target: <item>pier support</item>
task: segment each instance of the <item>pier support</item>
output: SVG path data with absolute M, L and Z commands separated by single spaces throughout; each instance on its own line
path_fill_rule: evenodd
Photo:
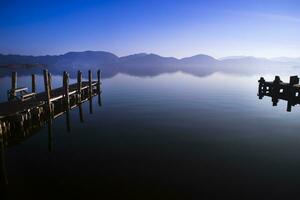
M 12 80 L 11 85 L 11 97 L 9 98 L 14 99 L 16 96 L 17 82 L 17 72 L 12 72 L 12 77 L 11 82 Z
M 46 95 L 47 101 L 47 106 L 50 117 L 52 114 L 51 98 L 51 96 L 50 84 L 48 70 L 44 70 L 43 72 L 44 78 L 44 83 Z
M 35 74 L 32 74 L 32 93 L 36 93 L 36 79 Z
M 71 128 L 70 127 L 70 116 L 69 112 L 70 108 L 70 104 L 69 87 L 69 74 L 65 71 L 64 70 L 63 80 L 64 78 L 63 83 L 65 84 L 63 84 L 65 95 L 64 93 L 65 97 L 64 100 L 66 111 L 66 120 L 67 128 L 68 132 L 69 132 Z
M 88 72 L 89 87 L 89 101 L 90 113 L 92 114 L 93 113 L 92 102 L 92 94 L 93 90 L 92 85 L 92 73 L 90 69 Z

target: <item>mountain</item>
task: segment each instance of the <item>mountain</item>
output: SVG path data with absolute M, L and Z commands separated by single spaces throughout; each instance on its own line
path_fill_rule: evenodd
M 271 58 L 272 61 L 281 62 L 285 62 L 297 64 L 300 64 L 300 57 L 296 58 L 284 57 L 278 57 L 274 58 Z
M 6 68 L 11 70 L 22 69 L 35 68 L 36 70 L 42 68 L 47 68 L 53 73 L 61 73 L 63 70 L 74 71 L 78 70 L 87 71 L 87 69 L 101 69 L 104 77 L 113 76 L 118 73 L 124 73 L 141 76 L 153 76 L 159 74 L 180 71 L 200 76 L 206 75 L 218 71 L 237 73 L 257 73 L 270 70 L 270 69 L 287 67 L 300 66 L 300 62 L 292 61 L 286 58 L 276 59 L 270 59 L 251 57 L 240 56 L 236 57 L 228 57 L 220 59 L 216 59 L 210 56 L 202 54 L 197 55 L 180 59 L 172 57 L 164 57 L 154 54 L 149 54 L 143 53 L 120 57 L 117 56 L 109 52 L 101 51 L 86 51 L 82 52 L 71 52 L 60 55 L 33 56 L 11 55 L 4 55 L 0 54 L 0 69 Z

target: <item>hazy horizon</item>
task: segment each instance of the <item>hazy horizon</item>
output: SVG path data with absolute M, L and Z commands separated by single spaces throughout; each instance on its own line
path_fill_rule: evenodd
M 166 55 L 168 56 L 162 55 L 158 54 L 160 53 L 150 52 L 138 52 L 130 54 L 127 54 L 121 55 L 114 52 L 107 51 L 103 50 L 87 50 L 77 51 L 69 50 L 71 51 L 61 53 L 45 54 L 28 54 L 8 53 L 4 53 L 0 52 L 0 54 L 7 56 L 8 55 L 13 55 L 28 56 L 32 56 L 36 57 L 41 56 L 57 56 L 64 55 L 68 53 L 89 52 L 106 52 L 111 53 L 119 57 L 123 57 L 140 54 L 145 54 L 149 55 L 152 54 L 157 55 L 163 57 L 172 57 L 178 59 L 179 59 L 196 56 L 199 55 L 204 55 L 212 57 L 219 60 L 226 59 L 236 59 L 240 58 L 249 57 L 265 59 L 271 59 L 269 60 L 275 59 L 286 58 L 295 59 L 299 59 L 300 57 L 300 55 L 295 57 L 286 56 L 268 57 L 259 56 L 259 57 L 251 55 L 230 55 L 222 57 L 216 57 L 208 54 L 204 52 L 194 54 L 185 56 L 183 57 L 178 57 L 171 55 Z

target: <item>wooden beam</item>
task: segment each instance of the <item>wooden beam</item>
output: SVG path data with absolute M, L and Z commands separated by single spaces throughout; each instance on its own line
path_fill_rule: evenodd
M 80 96 L 82 96 L 81 92 L 82 88 L 82 72 L 80 71 L 78 71 L 77 76 L 77 94 L 78 92 L 77 97 L 77 103 L 81 103 L 82 97 Z
M 92 89 L 93 91 L 92 86 L 92 73 L 90 69 L 88 72 L 89 86 L 89 103 L 90 113 L 92 114 L 93 113 L 92 100 Z
M 97 72 L 97 89 L 100 94 L 101 79 L 101 72 L 99 69 Z
M 12 80 L 11 85 L 11 98 L 15 98 L 16 96 L 16 91 L 15 91 L 17 87 L 17 72 L 12 72 L 12 77 L 11 82 Z
M 36 93 L 36 79 L 35 74 L 32 74 L 32 93 Z
M 70 104 L 69 87 L 69 75 L 65 70 L 64 72 L 64 76 L 63 74 L 64 80 L 64 87 L 65 97 L 64 102 L 65 100 L 66 115 L 66 119 L 67 131 L 70 132 L 70 116 L 69 112 L 70 108 Z
M 51 93 L 49 85 L 49 79 L 48 70 L 45 69 L 43 72 L 44 78 L 44 83 L 46 95 L 47 101 L 46 99 L 47 103 L 47 108 L 50 115 L 52 115 L 51 97 Z

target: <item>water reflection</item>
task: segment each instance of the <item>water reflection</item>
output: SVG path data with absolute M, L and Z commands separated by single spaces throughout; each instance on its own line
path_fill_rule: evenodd
M 54 144 L 55 134 L 53 130 L 53 124 L 57 118 L 65 114 L 66 120 L 66 128 L 69 133 L 71 131 L 70 114 L 70 110 L 78 107 L 79 113 L 78 111 L 80 122 L 84 122 L 84 115 L 82 107 L 82 104 L 87 101 L 91 102 L 93 97 L 96 96 L 94 92 L 91 98 L 82 98 L 81 101 L 78 101 L 74 104 L 70 103 L 70 109 L 65 105 L 63 111 L 62 109 L 60 114 L 56 114 L 56 117 L 51 117 L 51 115 L 45 116 L 38 119 L 30 118 L 28 121 L 27 119 L 23 125 L 15 126 L 10 130 L 14 130 L 12 131 L 8 130 L 4 130 L 2 124 L 0 127 L 0 170 L 0 187 L 5 191 L 8 184 L 8 178 L 5 161 L 5 149 L 21 144 L 31 137 L 40 132 L 43 128 L 47 126 L 48 136 L 48 148 L 49 152 L 53 152 L 55 147 L 54 148 Z M 97 93 L 99 103 L 101 101 L 101 93 L 99 89 Z M 100 103 L 99 106 L 103 106 Z M 94 107 L 90 107 L 91 110 Z M 92 112 L 92 110 L 89 111 Z

